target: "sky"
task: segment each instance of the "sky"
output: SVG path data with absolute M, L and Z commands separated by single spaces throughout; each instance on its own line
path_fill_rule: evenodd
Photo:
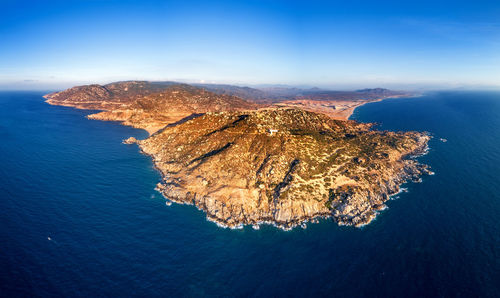
M 313 86 L 343 90 L 370 87 L 383 87 L 397 89 L 475 89 L 500 88 L 500 1 L 442 1 L 436 0 L 402 1 L 313 1 L 134 1 L 126 0 L 46 1 L 0 0 L 0 89 L 60 89 L 79 84 L 98 83 L 102 84 L 122 80 L 170 80 L 186 82 L 224 83 L 256 86 L 266 84 L 282 84 L 294 86 Z

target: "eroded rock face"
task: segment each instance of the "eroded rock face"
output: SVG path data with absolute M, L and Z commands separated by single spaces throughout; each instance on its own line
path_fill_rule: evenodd
M 257 224 L 263 222 L 270 222 L 282 227 L 291 227 L 318 216 L 331 216 L 340 224 L 359 226 L 370 222 L 392 194 L 396 193 L 403 181 L 416 178 L 429 170 L 407 156 L 425 150 L 429 135 L 415 132 L 399 133 L 371 131 L 368 124 L 335 120 L 323 115 L 296 109 L 270 109 L 243 113 L 239 112 L 209 113 L 181 124 L 167 128 L 147 139 L 139 142 L 142 150 L 151 156 L 164 178 L 157 188 L 165 197 L 176 202 L 193 204 L 207 213 L 208 218 L 223 225 L 232 227 L 244 224 Z

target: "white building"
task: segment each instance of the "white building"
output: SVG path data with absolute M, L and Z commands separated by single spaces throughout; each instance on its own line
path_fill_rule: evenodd
M 272 137 L 273 133 L 277 133 L 279 131 L 276 129 L 269 129 L 269 132 Z

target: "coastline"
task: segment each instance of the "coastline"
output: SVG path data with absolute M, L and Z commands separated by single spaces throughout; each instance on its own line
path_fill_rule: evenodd
M 166 191 L 166 186 L 169 182 L 169 178 L 162 170 L 158 164 L 156 156 L 145 151 L 141 140 L 130 140 L 123 143 L 137 143 L 141 153 L 147 155 L 151 158 L 154 167 L 161 175 L 161 182 L 157 184 L 156 189 L 169 202 L 175 202 L 179 204 L 186 204 L 193 205 L 198 209 L 204 212 L 207 220 L 215 223 L 221 227 L 234 229 L 243 227 L 245 225 L 251 225 L 255 228 L 263 224 L 272 225 L 283 230 L 289 230 L 299 226 L 303 227 L 310 222 L 316 222 L 321 218 L 325 219 L 327 218 L 335 220 L 340 225 L 351 225 L 359 228 L 368 224 L 375 219 L 380 210 L 388 209 L 384 203 L 389 200 L 392 196 L 400 191 L 400 186 L 410 180 L 416 182 L 412 177 L 421 175 L 422 168 L 418 168 L 419 163 L 411 163 L 400 169 L 393 177 L 389 179 L 384 187 L 385 191 L 379 194 L 365 193 L 368 196 L 376 195 L 382 203 L 373 208 L 364 210 L 360 218 L 354 223 L 349 220 L 344 220 L 336 217 L 332 210 L 321 210 L 315 213 L 305 215 L 289 221 L 280 221 L 270 216 L 259 217 L 257 220 L 235 222 L 228 222 L 213 214 L 203 198 L 197 198 L 195 193 L 192 197 L 176 198 Z M 392 98 L 399 98 L 404 96 L 395 96 L 362 102 L 348 109 L 350 114 L 347 118 L 351 117 L 355 109 L 367 103 L 374 102 L 379 102 L 385 99 Z M 414 159 L 420 156 L 424 149 L 418 148 L 406 155 L 403 159 Z M 145 140 L 152 136 L 152 132 L 146 129 L 125 123 L 117 120 L 123 125 L 145 130 L 149 135 Z M 59 105 L 48 100 L 46 102 L 52 105 Z M 75 106 L 79 109 L 86 109 L 85 107 Z M 89 120 L 95 118 L 86 116 Z M 424 147 L 428 146 L 426 140 Z M 109 119 L 108 121 L 118 121 Z
M 354 224 L 350 222 L 336 219 L 333 212 L 321 212 L 307 216 L 297 220 L 286 222 L 282 222 L 267 218 L 251 222 L 242 222 L 235 224 L 231 224 L 217 217 L 210 213 L 206 205 L 201 203 L 193 198 L 190 200 L 177 199 L 166 192 L 164 183 L 170 183 L 167 177 L 156 164 L 153 156 L 143 151 L 139 143 L 140 153 L 152 158 L 153 166 L 161 176 L 161 180 L 154 189 L 160 193 L 167 203 L 172 202 L 183 205 L 192 205 L 205 214 L 206 220 L 214 223 L 219 227 L 233 229 L 241 229 L 245 226 L 251 226 L 255 229 L 259 229 L 259 225 L 270 225 L 275 227 L 284 231 L 289 231 L 295 228 L 300 227 L 304 228 L 308 223 L 318 223 L 320 219 L 330 219 L 336 222 L 340 226 L 353 226 L 356 228 L 361 228 L 368 225 L 376 219 L 380 212 L 389 209 L 385 203 L 391 200 L 407 190 L 402 186 L 408 183 L 418 183 L 422 182 L 420 177 L 422 173 L 410 167 L 404 168 L 387 183 L 387 192 L 379 195 L 386 198 L 382 202 L 377 208 L 370 210 L 364 220 Z M 412 152 L 408 153 L 405 159 L 414 161 L 418 158 L 428 153 L 429 147 L 427 143 L 423 148 L 418 148 Z M 435 173 L 423 167 L 426 175 L 434 175 Z M 414 165 L 421 166 L 417 161 Z
M 290 100 L 286 100 L 272 104 L 276 108 L 296 108 L 312 112 L 326 115 L 332 119 L 339 120 L 349 120 L 356 108 L 360 107 L 368 103 L 380 102 L 387 99 L 400 98 L 407 98 L 416 96 L 420 96 L 417 94 L 402 94 L 383 96 L 371 99 L 354 99 L 350 100 L 346 99 L 323 99 L 305 98 Z
M 363 102 L 357 105 L 352 107 L 345 110 L 343 111 L 347 111 L 347 114 L 345 120 L 354 120 L 349 118 L 354 114 L 355 109 L 360 107 L 366 104 L 371 103 L 381 102 L 388 99 L 405 98 L 410 98 L 423 96 L 420 94 L 415 94 L 413 95 L 398 95 L 390 96 L 373 100 Z

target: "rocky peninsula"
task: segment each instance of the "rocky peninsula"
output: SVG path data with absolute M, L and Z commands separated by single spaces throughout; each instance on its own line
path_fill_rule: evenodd
M 348 120 L 339 120 L 329 115 L 298 108 L 245 100 L 233 95 L 213 93 L 202 88 L 187 85 L 169 84 L 150 92 L 139 92 L 136 83 L 124 82 L 133 86 L 119 88 L 119 93 L 104 86 L 78 87 L 47 95 L 50 104 L 105 110 L 88 118 L 121 121 L 127 125 L 147 129 L 152 135 L 144 140 L 127 139 L 124 143 L 137 143 L 143 152 L 151 157 L 163 177 L 157 188 L 168 200 L 193 205 L 206 212 L 208 219 L 228 227 L 269 223 L 287 229 L 319 217 L 332 217 L 338 224 L 360 226 L 369 223 L 392 195 L 398 192 L 401 184 L 407 181 L 417 181 L 421 175 L 430 173 L 427 166 L 418 163 L 413 157 L 424 152 L 430 138 L 427 134 L 418 132 L 390 132 L 373 130 L 371 125 Z M 134 91 L 129 95 L 124 94 L 124 88 Z

